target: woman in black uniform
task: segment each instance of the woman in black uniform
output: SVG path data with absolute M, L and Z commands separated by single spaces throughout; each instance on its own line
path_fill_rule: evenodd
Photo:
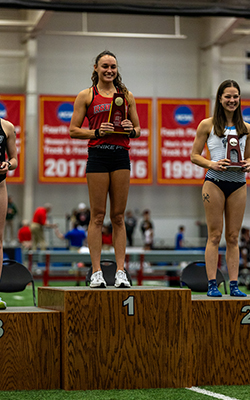
M 100 265 L 102 242 L 102 228 L 105 215 L 108 193 L 110 200 L 110 216 L 113 230 L 112 234 L 117 266 L 115 281 L 115 287 L 130 287 L 124 269 L 124 264 L 126 244 L 126 232 L 124 220 L 124 214 L 127 201 L 130 179 L 129 140 L 140 136 L 140 126 L 134 96 L 123 84 L 119 73 L 117 60 L 115 54 L 105 50 L 96 57 L 92 79 L 93 87 L 82 90 L 76 98 L 70 126 L 70 137 L 78 139 L 89 139 L 88 146 L 88 159 L 86 171 L 90 203 L 90 223 L 88 229 L 88 240 L 93 270 L 91 278 L 90 287 L 106 287 L 106 283 L 103 277 Z M 108 122 L 109 112 L 114 93 L 123 93 L 125 97 L 125 103 L 127 110 L 127 118 L 120 122 L 125 134 L 119 134 L 115 132 L 113 123 Z M 81 129 L 82 124 L 85 117 L 89 119 L 89 129 Z
M 13 124 L 6 120 L 0 119 L 0 275 L 1 277 L 3 258 L 3 240 L 4 228 L 6 219 L 8 199 L 7 193 L 6 182 L 6 175 L 9 170 L 14 170 L 17 166 L 17 157 L 16 140 L 16 136 Z M 0 298 L 0 309 L 6 309 L 6 303 Z M 8 156 L 8 160 L 5 160 L 5 155 L 6 151 Z

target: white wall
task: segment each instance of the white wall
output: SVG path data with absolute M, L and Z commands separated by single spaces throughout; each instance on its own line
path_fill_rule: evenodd
M 136 97 L 151 97 L 155 100 L 158 97 L 194 98 L 211 96 L 211 81 L 209 52 L 205 54 L 200 49 L 204 36 L 204 31 L 209 25 L 204 18 L 181 18 L 181 33 L 187 35 L 186 40 L 145 39 L 63 36 L 41 33 L 37 40 L 38 49 L 37 70 L 37 95 L 42 94 L 76 95 L 79 91 L 91 85 L 92 68 L 96 55 L 105 49 L 109 49 L 117 55 L 123 81 Z M 154 184 L 150 186 L 143 185 L 137 186 L 131 185 L 128 200 L 128 208 L 134 210 L 150 209 L 155 225 L 155 235 L 157 239 L 167 241 L 171 246 L 178 226 L 182 224 L 186 225 L 186 239 L 191 238 L 190 243 L 200 234 L 196 221 L 205 221 L 201 196 L 201 187 L 191 186 L 161 186 L 156 184 L 156 154 L 154 154 Z M 37 162 L 28 163 L 31 155 L 27 154 L 27 167 L 32 169 L 34 208 L 48 201 L 52 202 L 54 221 L 60 221 L 62 231 L 64 227 L 64 216 L 81 202 L 88 203 L 87 185 L 55 185 L 37 184 Z M 129 16 L 90 14 L 88 18 L 88 30 L 93 31 L 118 31 L 164 33 L 174 33 L 173 17 Z M 11 68 L 7 61 L 0 58 L 0 92 L 22 92 L 25 84 L 24 62 L 17 60 L 11 60 Z M 82 15 L 73 13 L 54 13 L 44 30 L 82 30 Z M 219 72 L 222 80 L 230 77 L 237 80 L 243 87 L 244 95 L 250 97 L 250 84 L 244 81 L 244 66 L 223 66 Z M 9 193 L 13 195 L 19 210 L 19 219 L 21 219 L 24 206 L 24 191 L 22 185 L 9 185 Z M 221 51 L 225 55 L 236 54 L 242 56 L 249 45 L 236 43 L 224 47 Z M 5 34 L 5 42 L 12 48 L 24 48 L 16 34 Z M 249 203 L 246 212 L 246 222 L 250 226 L 250 210 Z M 154 145 L 156 143 L 156 118 L 153 122 Z M 27 131 L 27 140 L 34 135 L 38 136 L 38 129 L 35 133 Z M 38 149 L 33 147 L 33 159 L 37 161 Z M 140 242 L 140 233 L 137 228 L 136 237 Z M 1 41 L 0 50 L 6 47 Z M 31 217 L 34 210 L 30 210 Z

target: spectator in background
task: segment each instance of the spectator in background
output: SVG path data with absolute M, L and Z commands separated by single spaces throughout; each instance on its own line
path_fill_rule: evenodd
M 14 224 L 13 226 L 14 219 L 17 214 L 18 211 L 16 206 L 14 202 L 13 203 L 13 198 L 10 194 L 8 197 L 8 202 L 6 218 L 5 229 L 5 233 L 4 238 L 5 236 L 5 241 L 9 242 L 11 241 L 13 245 L 15 243 Z
M 127 241 L 129 246 L 133 246 L 133 235 L 137 222 L 137 221 L 133 214 L 131 210 L 127 210 L 125 214 L 125 225 L 126 229 Z
M 240 255 L 240 269 L 244 268 L 244 269 L 248 267 L 249 258 L 250 254 L 250 231 L 248 228 L 244 227 L 242 227 L 241 230 L 239 243 Z
M 106 250 L 108 250 L 113 246 L 112 233 L 112 225 L 110 224 L 103 224 L 102 231 L 102 248 Z
M 150 211 L 147 209 L 145 209 L 142 214 L 143 219 L 140 225 L 140 229 L 142 233 L 143 239 L 144 242 L 145 238 L 145 230 L 147 226 L 148 228 L 148 222 L 150 222 L 152 226 L 152 229 L 154 229 L 154 226 L 151 220 Z
M 153 247 L 153 237 L 154 235 L 153 230 L 153 226 L 151 222 L 150 221 L 146 221 L 144 225 L 144 250 L 151 250 Z
M 184 248 L 184 235 L 185 227 L 183 226 L 179 226 L 178 233 L 176 234 L 175 243 L 175 250 L 179 250 L 183 248 Z
M 31 249 L 32 243 L 31 235 L 31 231 L 29 221 L 23 219 L 22 224 L 18 231 L 18 240 L 24 249 Z
M 90 220 L 90 211 L 87 207 L 85 203 L 80 203 L 78 206 L 78 208 L 75 214 L 76 224 L 86 230 L 88 229 L 88 227 Z
M 65 217 L 66 217 L 66 231 L 70 230 L 71 228 L 72 230 L 75 225 L 76 221 L 76 216 L 78 212 L 79 211 L 75 208 L 70 212 L 72 213 L 67 213 Z
M 80 230 L 78 226 L 75 222 L 73 229 L 64 234 L 62 234 L 59 230 L 57 226 L 56 226 L 54 230 L 57 237 L 61 240 L 68 240 L 70 245 L 70 250 L 78 250 L 83 246 L 85 241 L 86 241 L 87 235 L 85 231 L 81 227 Z
M 46 250 L 46 243 L 44 233 L 44 227 L 49 228 L 55 228 L 57 224 L 52 224 L 47 222 L 47 215 L 52 209 L 52 205 L 49 203 L 45 203 L 44 207 L 38 207 L 35 211 L 31 225 L 32 243 L 32 250 L 37 250 L 38 246 L 42 250 Z

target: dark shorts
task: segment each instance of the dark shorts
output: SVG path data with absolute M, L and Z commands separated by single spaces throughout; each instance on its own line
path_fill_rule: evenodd
M 0 175 L 0 182 L 1 182 L 6 179 L 6 174 L 2 174 L 4 175 Z
M 206 176 L 205 181 L 209 181 L 213 183 L 219 187 L 222 191 L 224 194 L 226 199 L 235 191 L 246 184 L 246 182 L 233 182 L 218 180 L 216 180 L 212 178 L 207 178 Z
M 108 173 L 112 172 L 116 170 L 125 169 L 130 170 L 130 165 L 129 152 L 121 146 L 113 145 L 101 145 L 88 148 L 88 157 L 86 169 L 86 173 L 102 173 L 106 172 Z

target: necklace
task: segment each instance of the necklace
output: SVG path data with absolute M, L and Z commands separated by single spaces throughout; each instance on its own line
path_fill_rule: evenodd
M 108 91 L 107 91 L 103 89 L 101 89 L 97 87 L 98 91 L 101 92 L 101 91 L 108 95 L 111 93 L 112 93 L 113 89 L 112 89 Z

